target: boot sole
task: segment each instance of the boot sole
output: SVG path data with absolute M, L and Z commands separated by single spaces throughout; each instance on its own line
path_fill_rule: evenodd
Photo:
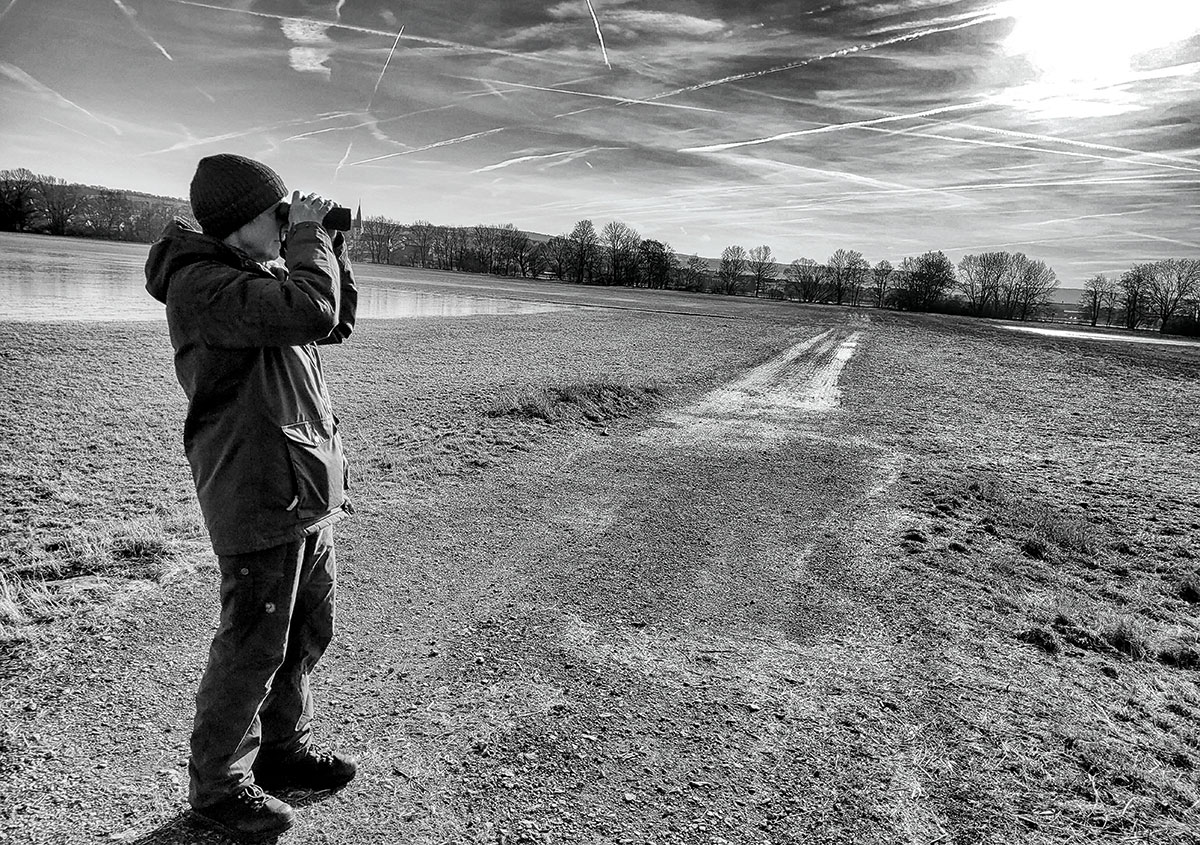
M 202 813 L 193 808 L 191 812 L 192 817 L 202 825 L 219 831 L 237 840 L 244 842 L 256 843 L 269 841 L 275 839 L 293 827 L 295 820 L 289 820 L 277 828 L 257 833 L 248 833 L 228 826 L 221 822 Z

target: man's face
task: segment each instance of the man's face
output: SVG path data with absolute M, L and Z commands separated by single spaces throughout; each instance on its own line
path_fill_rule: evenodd
M 238 246 L 253 259 L 260 262 L 269 262 L 280 256 L 280 228 L 276 218 L 276 203 L 264 211 L 239 231 Z

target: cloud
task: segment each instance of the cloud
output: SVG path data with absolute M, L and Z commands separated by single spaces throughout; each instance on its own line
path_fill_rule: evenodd
M 546 13 L 550 16 L 557 19 L 567 19 L 587 16 L 586 0 L 564 0 L 547 9 Z M 603 0 L 601 10 L 606 16 L 620 6 L 629 3 L 635 2 L 637 0 Z
M 280 21 L 281 30 L 287 39 L 296 45 L 289 50 L 289 65 L 298 72 L 316 73 L 328 79 L 331 74 L 330 61 L 334 43 L 328 34 L 328 26 L 314 21 L 303 19 L 289 18 Z
M 628 45 L 636 44 L 644 46 L 648 38 L 654 43 L 685 43 L 691 39 L 705 38 L 727 30 L 730 24 L 721 19 L 700 17 L 682 13 L 615 7 L 610 3 L 596 4 L 594 8 L 596 17 L 592 17 L 587 0 L 577 2 L 561 3 L 547 11 L 552 20 L 527 23 L 514 28 L 503 37 L 502 43 L 510 46 L 525 45 L 541 45 L 546 48 L 559 44 L 573 43 L 579 36 L 584 26 L 590 29 L 594 25 L 600 28 L 606 41 Z
M 680 13 L 636 10 L 619 10 L 604 14 L 603 22 L 606 26 L 619 30 L 622 36 L 631 39 L 641 35 L 654 34 L 693 37 L 700 37 L 712 35 L 727 29 L 727 24 L 721 20 L 701 18 Z

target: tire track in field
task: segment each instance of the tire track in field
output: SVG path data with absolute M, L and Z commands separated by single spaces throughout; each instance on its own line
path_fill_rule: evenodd
M 570 667 L 555 676 L 570 721 L 553 734 L 583 736 L 609 747 L 610 759 L 640 759 L 645 777 L 668 783 L 660 792 L 642 794 L 632 778 L 614 789 L 599 776 L 582 788 L 585 805 L 620 807 L 623 830 L 663 833 L 664 817 L 708 824 L 669 784 L 698 782 L 710 788 L 704 810 L 745 821 L 712 830 L 738 842 L 752 828 L 767 841 L 836 841 L 881 844 L 901 837 L 928 842 L 941 830 L 922 797 L 921 743 L 904 712 L 905 651 L 874 591 L 883 574 L 874 539 L 896 533 L 889 493 L 900 465 L 874 442 L 842 402 L 843 380 L 869 328 L 853 323 L 809 336 L 762 364 L 651 421 L 651 427 L 584 444 L 571 452 L 569 473 L 560 464 L 540 494 L 546 497 L 537 517 L 550 551 L 530 566 L 530 595 L 537 595 L 537 624 L 525 635 L 543 667 Z M 500 796 L 488 812 L 499 817 L 517 811 Z M 839 838 L 831 838 L 823 820 L 835 814 Z M 573 826 L 569 840 L 584 840 L 592 831 Z M 753 792 L 758 798 L 748 809 L 737 798 Z M 596 677 L 602 694 L 581 679 Z M 895 826 L 879 835 L 883 818 Z
M 753 369 L 738 379 L 717 387 L 687 407 L 665 413 L 661 419 L 668 424 L 645 432 L 646 437 L 679 441 L 716 441 L 746 448 L 796 438 L 812 427 L 813 419 L 837 409 L 840 397 L 839 382 L 842 372 L 857 351 L 862 332 L 853 330 L 847 334 L 831 329 L 794 345 L 780 355 Z

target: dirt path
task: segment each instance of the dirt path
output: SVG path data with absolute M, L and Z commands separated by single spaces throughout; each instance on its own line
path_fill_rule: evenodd
M 476 499 L 448 509 L 405 515 L 400 526 L 425 553 L 419 561 L 380 538 L 394 534 L 387 516 L 372 513 L 346 554 L 377 565 L 359 571 L 350 590 L 365 596 L 368 583 L 419 583 L 430 627 L 413 631 L 405 592 L 378 591 L 378 605 L 359 608 L 352 626 L 372 633 L 356 651 L 357 663 L 407 673 L 399 685 L 383 682 L 362 715 L 374 740 L 366 775 L 333 823 L 356 828 L 354 841 L 390 841 L 395 831 L 378 823 L 391 812 L 406 813 L 414 841 L 737 841 L 892 841 L 897 822 L 919 834 L 933 828 L 919 804 L 914 744 L 904 731 L 907 697 L 897 674 L 908 662 L 888 616 L 873 606 L 882 573 L 862 538 L 893 529 L 886 494 L 896 476 L 896 458 L 859 435 L 839 405 L 838 376 L 871 331 L 867 324 L 816 334 L 748 374 L 646 424 L 564 445 L 523 468 L 517 485 L 505 473 L 479 480 Z M 347 675 L 346 688 L 371 687 L 367 677 Z

